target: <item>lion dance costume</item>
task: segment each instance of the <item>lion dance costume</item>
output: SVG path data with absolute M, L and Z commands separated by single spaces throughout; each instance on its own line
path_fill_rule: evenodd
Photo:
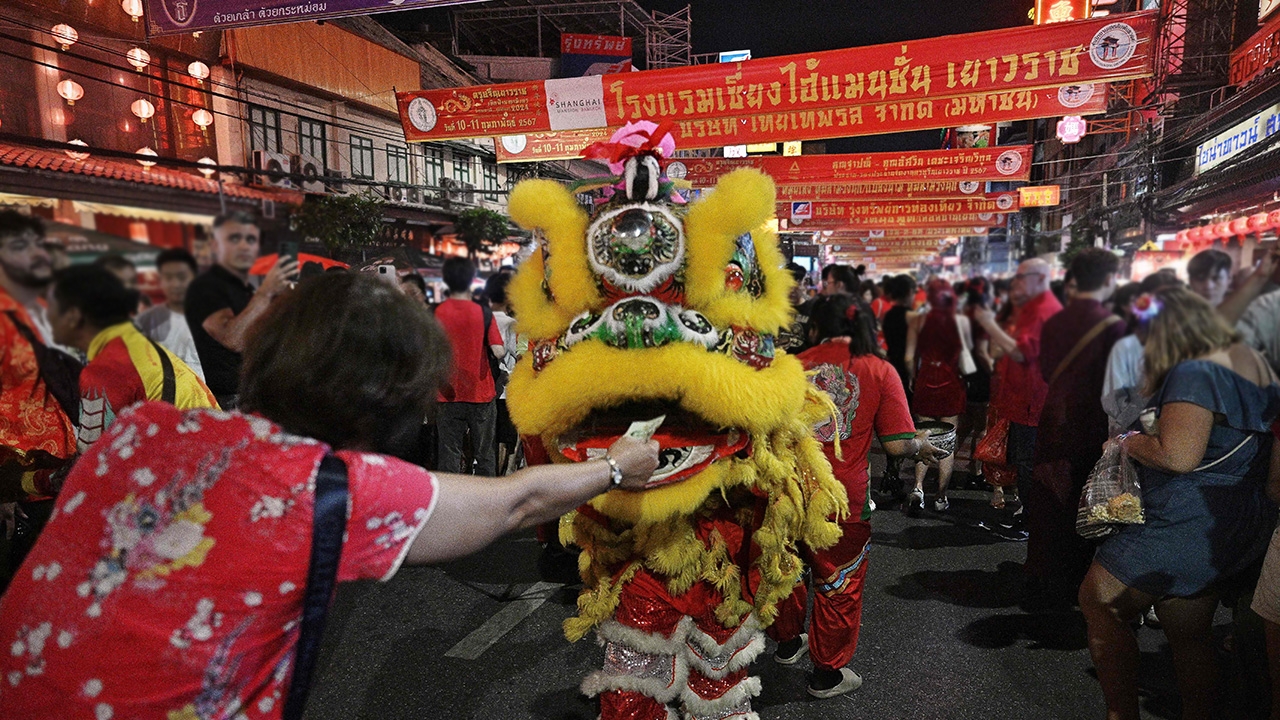
M 581 208 L 569 190 L 553 181 L 527 180 L 513 190 L 509 207 L 514 220 L 535 233 L 542 250 L 525 262 L 508 288 L 522 332 L 530 336 L 530 349 L 513 374 L 508 391 L 509 410 L 533 461 L 571 462 L 597 458 L 635 421 L 667 415 L 658 435 L 661 464 L 643 491 L 611 490 L 561 521 L 561 538 L 582 548 L 579 564 L 584 583 L 577 615 L 564 623 L 571 642 L 595 628 L 605 648 L 604 668 L 585 679 L 583 691 L 600 697 L 602 718 L 754 718 L 749 705 L 761 685 L 747 668 L 765 646 L 761 630 L 776 617 L 778 602 L 790 596 L 803 570 L 796 543 L 827 548 L 840 538 L 836 519 L 848 513 L 845 495 L 811 433 L 815 420 L 829 412 L 796 359 L 774 349 L 773 337 L 790 323 L 790 277 L 767 221 L 774 213 L 775 190 L 769 177 L 750 169 L 727 174 L 707 197 L 685 206 L 662 169 L 674 146 L 666 129 L 644 122 L 625 128 L 586 154 L 607 159 L 614 174 L 591 213 Z

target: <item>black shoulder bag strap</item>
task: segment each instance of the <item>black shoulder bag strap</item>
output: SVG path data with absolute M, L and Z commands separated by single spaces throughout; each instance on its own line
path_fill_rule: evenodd
M 174 368 L 168 354 L 161 345 L 149 337 L 147 338 L 159 356 L 162 367 L 163 376 L 162 395 L 161 400 L 166 403 L 176 406 L 176 378 Z
M 348 477 L 345 463 L 332 454 L 326 454 L 321 461 L 316 481 L 310 561 L 298 642 L 296 649 L 292 676 L 282 716 L 283 720 L 301 720 L 313 673 L 317 661 L 330 604 L 335 590 L 348 512 Z
M 30 344 L 36 359 L 39 372 L 47 392 L 53 396 L 73 424 L 77 425 L 79 421 L 80 401 L 79 376 L 82 366 L 79 360 L 56 349 L 49 347 L 37 337 L 34 331 L 19 319 L 16 311 L 6 311 L 5 313 L 23 338 Z

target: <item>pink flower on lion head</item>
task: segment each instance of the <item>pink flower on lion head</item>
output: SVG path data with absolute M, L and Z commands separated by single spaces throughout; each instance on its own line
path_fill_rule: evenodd
M 641 120 L 629 123 L 615 132 L 607 143 L 598 143 L 592 147 L 622 146 L 621 152 L 608 153 L 608 157 L 601 155 L 595 156 L 608 161 L 608 167 L 613 174 L 620 176 L 623 172 L 626 159 L 636 153 L 635 150 L 628 152 L 624 149 L 650 149 L 664 159 L 668 158 L 675 152 L 675 142 L 668 123 L 663 126 L 650 121 Z M 661 138 L 655 143 L 651 136 L 662 127 Z

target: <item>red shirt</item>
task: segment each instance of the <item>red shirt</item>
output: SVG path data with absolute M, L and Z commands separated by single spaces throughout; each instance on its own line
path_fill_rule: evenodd
M 487 342 L 483 341 L 484 328 L 482 308 L 476 303 L 468 300 L 448 299 L 435 308 L 435 316 L 447 332 L 453 352 L 453 374 L 448 386 L 439 396 L 440 402 L 461 402 L 484 403 L 494 400 L 496 396 L 495 388 L 488 361 L 488 345 L 504 345 L 496 321 L 490 324 Z
M 309 564 L 315 473 L 327 446 L 311 439 L 290 435 L 261 417 L 209 410 L 184 411 L 152 401 L 124 411 L 75 466 L 59 496 L 55 513 L 0 602 L 0 634 L 7 652 L 0 653 L 0 704 L 6 717 L 23 718 L 280 718 L 289 682 Z M 380 454 L 338 451 L 348 467 L 350 506 L 337 580 L 388 579 L 394 575 L 435 506 L 436 482 L 426 470 Z
M 807 370 L 815 371 L 811 381 L 832 398 L 837 410 L 842 460 L 835 457 L 836 426 L 830 418 L 815 426 L 815 436 L 821 443 L 836 477 L 845 486 L 851 509 L 864 506 L 869 477 L 868 458 L 873 435 L 883 440 L 907 439 L 915 436 L 915 428 L 900 377 L 890 363 L 874 355 L 850 356 L 848 341 L 836 339 L 813 347 L 798 356 Z
M 14 460 L 28 467 L 44 458 L 66 459 L 75 453 L 75 428 L 41 378 L 33 347 L 23 336 L 7 314 L 11 312 L 39 339 L 40 333 L 25 307 L 0 288 L 0 464 Z
M 1023 362 L 1018 362 L 1008 353 L 997 362 L 996 371 L 999 379 L 991 403 L 1000 415 L 1011 422 L 1030 427 L 1038 426 L 1048 388 L 1040 369 L 1041 333 L 1046 320 L 1062 310 L 1061 304 L 1051 292 L 1045 292 L 1026 303 L 1019 309 L 1011 335 L 1024 358 Z

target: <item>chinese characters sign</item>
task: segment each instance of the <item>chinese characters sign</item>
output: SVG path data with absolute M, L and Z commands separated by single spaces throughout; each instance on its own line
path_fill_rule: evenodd
M 1018 188 L 1021 207 L 1034 207 L 1055 206 L 1060 204 L 1060 185 L 1048 185 L 1046 186 L 1031 186 Z

